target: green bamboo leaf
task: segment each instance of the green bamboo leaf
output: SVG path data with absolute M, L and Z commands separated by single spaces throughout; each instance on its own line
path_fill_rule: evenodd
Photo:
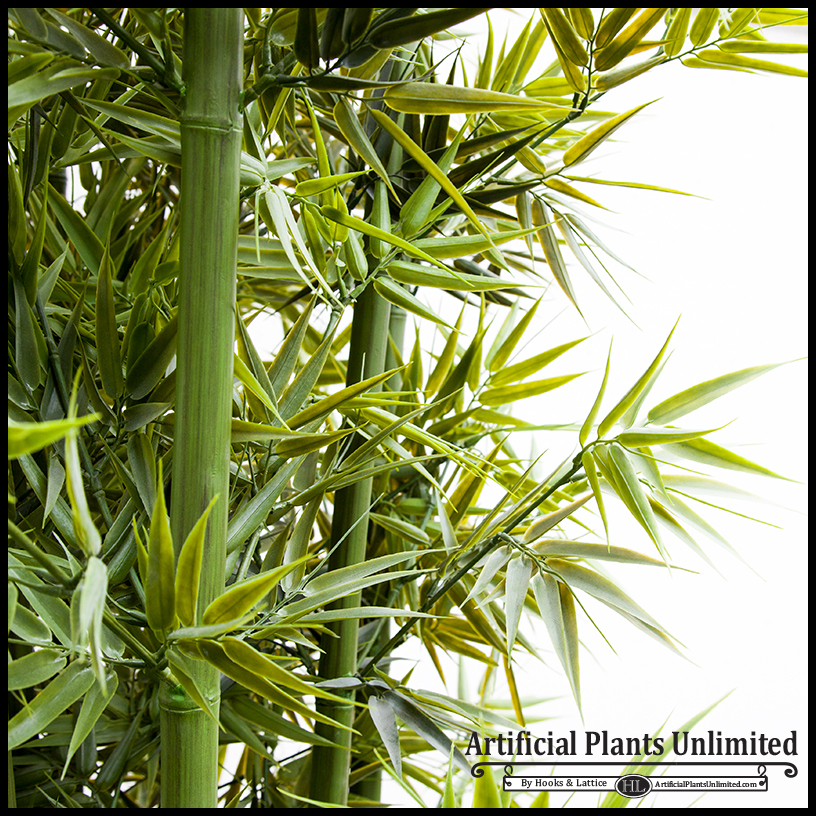
M 534 226 L 529 229 L 513 230 L 493 233 L 487 238 L 481 236 L 459 235 L 447 237 L 427 238 L 416 240 L 412 245 L 422 250 L 435 259 L 454 258 L 461 258 L 467 255 L 473 255 L 486 252 L 493 247 L 531 234 L 537 230 Z M 466 279 L 475 278 L 468 275 Z
M 363 160 L 382 180 L 388 189 L 397 197 L 396 192 L 393 188 L 388 173 L 360 123 L 359 119 L 347 99 L 343 97 L 336 104 L 333 111 L 334 119 L 338 127 L 350 146 Z
M 105 611 L 108 585 L 107 568 L 104 562 L 93 556 L 88 559 L 84 575 L 75 593 L 75 598 L 79 596 L 79 629 L 87 637 L 91 658 L 91 665 L 102 693 L 105 694 L 107 690 L 101 639 L 102 633 L 102 618 Z
M 548 264 L 558 284 L 579 312 L 573 289 L 552 225 L 554 220 L 550 208 L 537 198 L 533 202 L 533 222 L 538 228 L 537 236 Z
M 583 447 L 586 443 L 595 421 L 603 401 L 609 374 L 611 358 L 612 343 L 610 343 L 604 375 L 599 392 L 588 415 L 583 424 L 579 433 L 579 444 Z
M 276 712 L 246 697 L 233 697 L 230 701 L 230 705 L 241 719 L 256 728 L 265 732 L 278 735 L 290 740 L 306 744 L 330 746 L 336 744 L 324 738 L 296 725 Z
M 478 88 L 471 88 L 425 82 L 410 82 L 405 84 L 386 89 L 383 98 L 388 107 L 399 112 L 437 115 L 497 112 L 568 112 L 569 108 L 539 99 Z
M 481 809 L 483 808 L 498 809 L 502 807 L 502 801 L 500 793 L 502 783 L 497 783 L 494 776 L 490 765 L 487 765 L 482 768 L 482 774 L 477 777 L 474 783 L 473 800 L 472 807 Z M 480 757 L 480 761 L 488 761 L 488 754 L 484 754 Z
M 44 648 L 8 662 L 7 669 L 8 690 L 19 690 L 41 684 L 55 675 L 67 665 L 67 660 L 64 654 L 53 649 Z
M 89 423 L 100 419 L 99 414 L 94 413 L 77 418 L 57 420 L 52 420 L 44 422 L 17 422 L 10 418 L 8 420 L 8 459 L 15 459 L 23 455 L 33 453 L 63 438 L 71 432 Z
M 300 695 L 311 695 L 325 699 L 341 701 L 342 699 L 318 687 L 313 683 L 306 682 L 292 672 L 282 668 L 263 654 L 246 642 L 235 637 L 225 637 L 220 642 L 226 655 L 233 661 L 258 676 L 266 678 L 278 686 L 283 686 L 292 690 Z
M 565 556 L 632 564 L 665 567 L 665 563 L 660 560 L 651 558 L 640 553 L 626 548 L 558 539 L 547 539 L 536 543 L 531 547 L 535 552 L 544 557 L 560 557 Z
M 318 37 L 317 9 L 310 7 L 299 7 L 297 15 L 297 24 L 294 38 L 293 49 L 297 60 L 305 67 L 310 70 L 317 68 L 319 64 L 320 56 Z
M 792 76 L 807 77 L 808 73 L 806 70 L 783 64 L 744 56 L 738 53 L 726 52 L 716 49 L 706 49 L 696 53 L 698 57 L 705 62 L 725 65 L 735 67 L 764 71 Z
M 530 525 L 525 533 L 523 540 L 525 544 L 531 543 L 565 519 L 571 515 L 586 503 L 593 495 L 589 493 L 579 499 L 567 505 L 556 510 L 537 520 Z
M 631 513 L 651 537 L 661 554 L 666 557 L 655 520 L 647 496 L 642 487 L 634 467 L 626 451 L 618 445 L 614 444 L 608 447 L 610 458 L 608 464 L 613 470 L 615 474 L 615 485 L 619 490 L 619 495 Z
M 325 448 L 354 432 L 355 428 L 344 428 L 334 432 L 310 434 L 305 433 L 280 441 L 275 447 L 275 454 L 283 458 L 290 458 L 299 457 L 317 450 Z
M 162 379 L 176 352 L 178 321 L 178 314 L 171 318 L 158 335 L 139 356 L 133 363 L 129 361 L 126 379 L 126 386 L 134 399 L 140 399 L 150 393 Z
M 145 610 L 149 627 L 160 636 L 174 625 L 175 615 L 175 560 L 169 519 L 165 503 L 161 461 L 158 470 L 156 494 L 149 533 L 147 573 L 145 584 Z
M 113 80 L 119 77 L 120 71 L 111 67 L 97 69 L 75 66 L 66 60 L 61 60 L 45 67 L 37 73 L 25 77 L 10 85 L 8 89 L 8 107 L 10 111 L 21 108 L 26 109 L 32 106 L 35 102 L 96 80 Z M 15 113 L 16 120 L 19 113 Z
M 232 660 L 227 654 L 223 646 L 215 641 L 200 641 L 199 649 L 206 660 L 230 678 L 275 704 L 281 706 L 283 710 L 291 710 L 308 719 L 319 721 L 328 725 L 350 731 L 354 730 L 335 721 L 309 708 L 294 697 L 278 688 L 265 678 L 255 674 L 248 669 Z
M 425 306 L 414 296 L 399 284 L 387 277 L 376 277 L 373 282 L 376 292 L 387 301 L 418 316 L 449 328 L 453 328 L 433 311 Z
M 599 512 L 601 516 L 607 541 L 607 547 L 609 547 L 609 526 L 601 491 L 600 483 L 594 459 L 590 452 L 586 451 L 582 454 L 582 462 L 588 480 L 597 504 Z
M 8 723 L 8 751 L 13 750 L 38 734 L 44 732 L 48 725 L 88 691 L 94 685 L 94 673 L 90 666 L 76 659 L 17 713 Z
M 578 648 L 579 644 L 574 600 L 569 588 L 549 575 L 539 572 L 532 578 L 532 586 L 541 618 L 544 622 L 558 658 L 570 683 L 573 695 L 580 711 L 581 707 L 580 688 L 580 674 Z
M 284 427 L 288 429 L 289 427 L 279 414 L 277 407 L 267 392 L 240 357 L 235 353 L 233 363 L 233 371 L 234 375 L 242 384 L 247 389 L 269 409 L 275 417 L 281 422 Z
M 329 220 L 396 247 L 415 257 L 425 260 L 447 272 L 448 268 L 430 255 L 417 248 L 413 244 L 398 237 L 334 207 L 324 206 L 318 211 Z
M 203 614 L 201 620 L 203 625 L 211 625 L 240 619 L 247 613 L 275 587 L 283 577 L 303 563 L 309 556 L 308 555 L 291 563 L 246 579 L 231 586 L 220 596 L 211 602 Z
M 387 530 L 393 533 L 406 541 L 423 546 L 430 545 L 430 538 L 424 530 L 403 520 L 371 511 L 369 515 L 370 520 Z
M 539 12 L 543 18 L 554 40 L 569 61 L 575 65 L 586 66 L 589 61 L 589 56 L 574 27 L 561 9 L 555 8 L 539 8 Z
M 637 8 L 613 8 L 603 16 L 598 27 L 595 38 L 595 47 L 599 48 L 608 44 L 628 21 L 637 11 Z
M 572 145 L 565 153 L 562 160 L 565 166 L 569 166 L 587 158 L 591 153 L 629 119 L 652 102 L 648 102 L 634 108 L 627 112 L 615 116 L 599 125 Z
M 372 606 L 352 607 L 340 609 L 334 609 L 310 613 L 298 619 L 298 626 L 302 627 L 330 623 L 342 620 L 360 619 L 367 618 L 405 617 L 407 613 L 402 609 L 394 609 L 386 607 Z M 415 611 L 410 611 L 410 617 L 437 618 L 437 615 Z
M 118 675 L 112 670 L 107 676 L 107 692 L 104 694 L 98 683 L 94 684 L 88 691 L 83 701 L 71 735 L 71 740 L 69 744 L 61 778 L 65 777 L 66 772 L 73 756 L 91 732 L 118 688 Z
M 486 389 L 480 394 L 479 399 L 482 405 L 489 406 L 497 406 L 515 402 L 521 399 L 545 393 L 555 389 L 581 376 L 586 372 L 575 374 L 565 375 L 514 385 Z
M 666 42 L 664 46 L 664 50 L 669 57 L 673 57 L 682 51 L 686 36 L 688 32 L 692 8 L 675 8 L 672 20 L 665 37 Z
M 409 135 L 392 121 L 387 115 L 380 111 L 373 109 L 369 113 L 383 130 L 394 138 L 410 157 L 414 159 L 427 174 L 433 178 L 466 216 L 476 229 L 489 241 L 491 240 L 481 221 L 475 214 L 461 193 L 430 157 L 411 139 Z M 429 85 L 429 87 L 446 88 L 452 87 L 445 85 Z
M 763 40 L 733 39 L 735 40 L 728 40 L 718 43 L 718 47 L 723 51 L 738 53 L 808 53 L 808 43 L 790 43 L 770 42 Z
M 526 599 L 528 586 L 533 569 L 533 561 L 524 554 L 520 554 L 510 560 L 506 569 L 505 596 L 505 612 L 506 618 L 505 625 L 507 641 L 507 656 L 511 654 L 515 642 L 522 611 Z
M 653 445 L 661 445 L 676 442 L 681 442 L 699 438 L 720 429 L 719 428 L 704 430 L 687 430 L 664 427 L 647 426 L 640 428 L 633 428 L 618 435 L 617 440 L 622 446 L 634 448 L 641 448 Z
M 336 187 L 367 172 L 365 170 L 310 179 L 298 183 L 294 192 L 294 196 L 304 198 L 331 190 Z
M 677 325 L 676 323 L 661 349 L 647 370 L 631 389 L 609 413 L 600 424 L 598 430 L 599 438 L 604 437 L 607 433 L 627 412 L 635 403 L 646 388 L 650 386 L 664 356 Z
M 522 362 L 503 368 L 492 374 L 488 381 L 491 386 L 499 386 L 518 381 L 534 374 L 572 348 L 588 338 L 584 337 L 558 346 L 534 356 Z
M 394 709 L 384 701 L 375 696 L 368 698 L 369 713 L 387 751 L 398 777 L 402 778 L 402 767 L 399 736 Z
M 371 44 L 380 49 L 391 48 L 407 44 L 446 30 L 460 23 L 486 12 L 489 8 L 469 8 L 459 8 L 443 9 L 410 17 L 409 19 L 398 19 L 379 24 L 375 23 L 369 31 L 367 39 Z
M 600 71 L 605 71 L 615 66 L 635 49 L 647 34 L 667 12 L 668 8 L 647 8 L 609 43 L 595 51 L 594 58 L 595 68 Z
M 606 603 L 615 609 L 647 624 L 660 632 L 664 631 L 656 621 L 620 589 L 608 579 L 595 572 L 575 563 L 555 558 L 548 558 L 547 565 L 572 588 L 581 590 Z
M 698 46 L 705 42 L 710 36 L 719 17 L 720 8 L 700 8 L 691 26 L 689 35 L 691 42 L 694 46 Z
M 501 369 L 507 362 L 533 318 L 541 301 L 540 298 L 524 315 L 517 325 L 507 335 L 493 354 L 492 349 L 486 359 L 488 371 L 492 374 Z M 509 322 L 514 313 L 507 317 Z
M 290 418 L 288 427 L 294 429 L 327 416 L 337 408 L 349 400 L 377 387 L 402 369 L 395 368 L 380 374 L 376 375 L 347 387 L 307 407 Z
M 459 768 L 465 772 L 470 774 L 470 766 L 464 756 L 432 720 L 404 696 L 396 692 L 388 691 L 382 695 L 385 701 L 406 725 L 445 756 L 449 756 L 453 752 L 454 760 Z
M 123 389 L 123 382 L 119 340 L 117 326 L 111 270 L 112 262 L 108 247 L 106 247 L 100 262 L 96 293 L 97 360 L 104 390 L 110 398 L 119 398 Z
M 67 433 L 65 441 L 65 462 L 67 491 L 70 501 L 73 528 L 77 543 L 88 557 L 98 555 L 101 549 L 101 538 L 90 514 L 84 489 L 82 470 L 80 465 L 77 438 L 78 430 L 76 426 Z M 76 402 L 79 379 L 75 376 L 69 407 L 69 420 L 76 420 Z
M 740 456 L 706 439 L 695 439 L 689 441 L 667 445 L 667 450 L 683 458 L 717 467 L 736 470 L 757 475 L 763 475 L 786 480 L 793 481 Z
M 175 587 L 175 611 L 181 626 L 190 627 L 196 625 L 196 614 L 201 568 L 203 557 L 207 521 L 210 511 L 220 496 L 216 495 L 209 504 L 190 532 L 180 552 L 176 568 Z

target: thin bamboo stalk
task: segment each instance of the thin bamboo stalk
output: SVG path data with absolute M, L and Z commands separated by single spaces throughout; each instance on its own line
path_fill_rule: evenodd
M 209 517 L 198 599 L 199 612 L 223 591 L 227 522 L 238 216 L 241 120 L 239 106 L 242 76 L 242 8 L 191 8 L 186 10 L 183 59 L 186 92 L 181 124 L 182 166 L 181 195 L 181 230 L 175 438 L 170 522 L 177 554 L 192 527 L 215 494 L 221 495 Z M 218 771 L 218 726 L 184 694 L 166 691 L 161 699 L 162 761 L 162 807 L 215 808 Z M 219 707 L 219 671 L 197 661 L 195 680 L 204 695 Z
M 355 306 L 346 383 L 350 385 L 385 371 L 390 305 L 369 286 L 363 293 Z M 331 539 L 332 547 L 342 539 L 329 558 L 328 569 L 332 571 L 365 561 L 368 532 L 368 518 L 372 481 L 369 477 L 339 491 L 335 497 Z M 348 800 L 351 738 L 350 731 L 319 723 L 315 726 L 317 733 L 333 741 L 333 747 L 314 746 L 312 757 L 310 798 L 344 806 Z M 324 651 L 320 661 L 319 674 L 326 679 L 353 675 L 357 668 L 358 621 L 351 619 L 331 624 L 330 628 L 337 637 L 324 634 L 319 645 Z M 354 691 L 343 694 L 347 702 L 319 701 L 317 710 L 349 728 L 354 720 Z M 360 605 L 360 592 L 337 601 L 333 608 L 349 608 Z M 349 450 L 354 450 L 365 440 L 361 437 L 354 437 Z

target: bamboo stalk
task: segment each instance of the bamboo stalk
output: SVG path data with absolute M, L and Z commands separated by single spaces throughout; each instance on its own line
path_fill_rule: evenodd
M 182 168 L 181 195 L 181 231 L 175 439 L 170 522 L 177 554 L 191 528 L 216 493 L 220 496 L 209 517 L 198 599 L 199 612 L 223 591 L 227 520 L 238 217 L 241 122 L 239 107 L 242 71 L 242 10 L 238 8 L 191 8 L 186 11 L 183 61 L 186 96 L 181 122 Z M 218 727 L 186 695 L 166 690 L 161 699 L 162 756 L 162 807 L 215 808 L 218 772 Z M 195 680 L 203 694 L 219 706 L 219 671 L 202 662 L 197 662 Z
M 346 384 L 350 385 L 385 371 L 390 305 L 369 286 L 357 302 L 354 313 Z M 365 561 L 368 532 L 368 515 L 371 498 L 372 478 L 367 478 L 336 492 L 331 539 L 332 548 L 339 540 L 344 539 L 329 558 L 328 570 L 332 571 Z M 312 754 L 311 787 L 310 798 L 344 806 L 348 799 L 351 738 L 350 731 L 318 723 L 315 732 L 335 742 L 333 747 L 315 746 Z M 329 624 L 331 631 L 339 637 L 323 635 L 319 644 L 324 651 L 320 661 L 319 674 L 326 679 L 353 675 L 357 669 L 358 621 L 351 619 Z M 346 703 L 318 700 L 317 707 L 320 712 L 349 727 L 354 723 L 354 691 L 337 694 L 346 697 Z M 360 592 L 339 600 L 332 608 L 349 608 L 360 605 Z M 350 447 L 350 452 L 363 443 L 364 438 L 355 435 Z

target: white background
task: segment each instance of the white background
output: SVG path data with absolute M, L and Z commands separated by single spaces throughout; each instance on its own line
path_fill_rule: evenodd
M 594 372 L 550 394 L 519 402 L 513 413 L 537 422 L 580 422 L 589 410 L 601 381 L 610 337 L 614 340 L 607 409 L 642 375 L 680 316 L 672 344 L 674 352 L 646 405 L 651 405 L 698 382 L 750 366 L 802 358 L 807 352 L 807 81 L 800 78 L 691 69 L 675 63 L 654 70 L 607 94 L 597 107 L 619 113 L 651 99 L 659 100 L 632 119 L 576 174 L 649 183 L 692 192 L 705 199 L 584 184 L 581 189 L 615 212 L 591 211 L 609 226 L 593 225 L 593 231 L 649 281 L 612 264 L 617 280 L 634 303 L 626 309 L 638 327 L 622 316 L 576 264 L 571 270 L 579 303 L 593 336 L 550 366 L 545 376 L 586 370 Z M 779 768 L 769 768 L 768 794 L 664 794 L 643 803 L 655 807 L 806 807 L 807 798 L 807 562 L 806 487 L 802 484 L 746 475 L 728 470 L 707 470 L 712 476 L 777 504 L 728 501 L 728 507 L 779 526 L 760 524 L 714 509 L 695 507 L 737 550 L 745 564 L 702 536 L 696 537 L 721 572 L 721 576 L 677 541 L 667 541 L 674 562 L 700 574 L 623 566 L 610 570 L 626 591 L 684 645 L 687 660 L 672 653 L 590 598 L 585 605 L 617 653 L 613 653 L 584 616 L 578 630 L 586 649 L 581 654 L 583 723 L 541 623 L 527 622 L 524 632 L 540 645 L 548 668 L 530 657 L 516 675 L 524 696 L 563 698 L 525 710 L 535 737 L 593 730 L 624 737 L 672 731 L 725 695 L 732 693 L 692 731 L 697 735 L 720 731 L 723 736 L 749 737 L 752 731 L 782 738 L 797 730 L 799 777 L 787 780 Z M 711 438 L 748 458 L 803 484 L 807 480 L 807 361 L 799 361 L 773 371 L 679 421 L 684 427 L 717 427 L 736 420 Z M 523 357 L 590 333 L 560 291 L 553 287 L 538 312 L 544 329 Z M 613 542 L 656 556 L 652 543 L 615 499 L 609 499 Z M 419 646 L 399 653 L 424 659 L 411 677 L 410 687 L 444 688 Z M 530 447 L 537 454 L 547 449 L 542 476 L 576 443 L 571 437 L 559 448 L 550 435 L 540 435 Z M 598 795 L 575 795 L 567 807 L 594 807 Z M 457 696 L 455 664 L 445 663 L 448 693 Z M 493 10 L 491 16 L 499 45 L 506 14 Z M 405 793 L 386 785 L 383 800 L 405 802 Z M 475 690 L 483 667 L 470 663 L 469 685 Z M 510 43 L 528 18 L 521 16 L 511 23 Z M 802 37 L 797 28 L 767 38 Z M 566 797 L 552 796 L 551 806 L 562 806 Z M 790 62 L 805 67 L 805 57 Z

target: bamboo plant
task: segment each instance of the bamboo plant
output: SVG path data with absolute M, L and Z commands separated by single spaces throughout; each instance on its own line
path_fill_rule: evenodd
M 657 621 L 603 573 L 603 561 L 666 568 L 669 536 L 701 552 L 689 529 L 707 524 L 679 497 L 711 483 L 684 477 L 683 462 L 779 477 L 709 438 L 715 431 L 676 426 L 687 414 L 772 369 L 767 365 L 731 372 L 655 402 L 649 394 L 669 355 L 673 330 L 643 359 L 644 372 L 624 395 L 607 394 L 611 354 L 592 408 L 574 423 L 574 451 L 541 481 L 513 449 L 514 432 L 563 432 L 518 417 L 517 401 L 565 387 L 580 374 L 542 373 L 585 337 L 524 357 L 519 351 L 549 310 L 581 309 L 573 279 L 585 273 L 615 303 L 600 258 L 614 256 L 581 212 L 595 202 L 581 165 L 646 105 L 614 114 L 597 104 L 609 90 L 673 61 L 695 69 L 806 73 L 769 55 L 801 53 L 806 47 L 772 39 L 776 25 L 806 26 L 806 9 L 537 9 L 499 46 L 484 8 L 18 9 L 9 12 L 9 805 L 23 807 L 278 807 L 379 803 L 384 773 L 417 798 L 409 777 L 458 807 L 469 766 L 460 746 L 471 729 L 493 733 L 525 723 L 513 671 L 517 655 L 542 651 L 519 627 L 525 617 L 540 621 L 580 708 L 579 622 L 584 598 L 598 599 L 671 650 L 679 646 Z M 479 701 L 418 690 L 392 659 L 408 638 L 420 643 L 441 675 L 441 653 L 506 679 L 514 707 L 512 718 Z M 605 511 L 620 501 L 642 528 L 645 553 L 619 545 Z M 460 34 L 484 23 L 489 37 L 473 68 L 459 53 Z M 441 773 L 429 774 L 414 756 L 436 749 Z M 262 322 L 274 325 L 273 351 L 261 347 Z M 490 803 L 498 795 L 483 783 L 475 801 Z

